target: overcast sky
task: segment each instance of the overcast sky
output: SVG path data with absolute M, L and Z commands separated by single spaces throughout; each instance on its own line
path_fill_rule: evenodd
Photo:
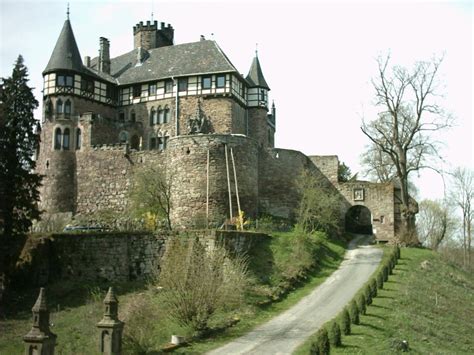
M 374 105 L 371 78 L 375 76 L 377 67 L 375 59 L 390 52 L 393 64 L 411 66 L 416 60 L 427 60 L 444 54 L 444 60 L 440 70 L 441 92 L 445 96 L 442 105 L 456 117 L 458 125 L 439 138 L 445 143 L 442 153 L 448 162 L 443 167 L 463 165 L 474 168 L 473 83 L 473 7 L 471 1 L 268 1 L 262 0 L 242 1 L 161 1 L 128 1 L 70 0 L 70 18 L 81 56 L 97 56 L 100 36 L 110 39 L 112 58 L 133 49 L 132 27 L 140 21 L 151 20 L 152 10 L 155 20 L 172 24 L 175 29 L 175 43 L 197 42 L 201 34 L 216 41 L 241 73 L 247 74 L 258 42 L 258 53 L 265 77 L 271 89 L 270 100 L 274 99 L 277 109 L 276 147 L 299 150 L 309 155 L 337 155 L 356 173 L 360 168 L 360 155 L 368 141 L 360 130 L 361 118 L 371 119 L 378 112 Z M 36 87 L 35 96 L 41 101 L 42 77 L 41 73 L 46 66 L 66 17 L 66 1 L 34 1 L 0 0 L 1 77 L 9 76 L 16 57 L 21 53 L 30 72 L 31 85 Z M 419 187 L 421 197 L 441 197 L 443 192 L 441 179 L 432 173 L 424 173 L 415 182 Z

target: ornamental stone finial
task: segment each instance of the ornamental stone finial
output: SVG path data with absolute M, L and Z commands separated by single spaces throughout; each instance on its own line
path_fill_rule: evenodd
M 105 310 L 102 320 L 97 325 L 99 332 L 99 345 L 101 354 L 112 355 L 118 355 L 122 354 L 122 350 L 121 346 L 124 323 L 118 320 L 118 301 L 114 291 L 113 287 L 110 287 L 104 300 Z

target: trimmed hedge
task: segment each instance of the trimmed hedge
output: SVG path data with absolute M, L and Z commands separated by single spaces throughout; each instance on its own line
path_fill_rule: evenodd
M 329 355 L 330 353 L 330 345 L 329 340 L 328 333 L 325 327 L 322 327 L 317 333 L 315 342 L 313 342 L 311 346 L 310 353 L 312 355 Z
M 356 325 L 360 324 L 359 310 L 357 304 L 355 300 L 352 300 L 350 304 L 349 309 L 350 317 L 352 324 L 356 324 Z
M 348 307 L 345 307 L 342 312 L 340 316 L 340 327 L 343 334 L 344 335 L 349 335 L 351 332 L 351 321 L 349 312 L 347 308 Z
M 366 313 L 366 299 L 363 293 L 360 293 L 357 298 L 357 304 L 359 309 L 359 313 L 363 315 L 367 314 Z
M 341 336 L 342 338 L 341 331 L 339 324 L 334 320 L 333 320 L 328 327 L 328 335 L 330 343 L 331 346 L 335 346 L 338 347 L 342 345 Z

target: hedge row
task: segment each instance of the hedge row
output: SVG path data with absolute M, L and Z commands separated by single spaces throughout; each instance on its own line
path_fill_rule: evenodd
M 379 267 L 376 276 L 372 277 L 353 298 L 349 304 L 340 312 L 336 318 L 326 323 L 316 334 L 311 344 L 310 351 L 310 355 L 326 355 L 330 353 L 331 346 L 337 347 L 342 345 L 342 335 L 351 335 L 351 324 L 360 324 L 360 315 L 365 315 L 367 307 L 372 303 L 372 299 L 377 296 L 377 289 L 383 289 L 383 285 L 391 274 L 401 255 L 400 246 L 395 246 Z

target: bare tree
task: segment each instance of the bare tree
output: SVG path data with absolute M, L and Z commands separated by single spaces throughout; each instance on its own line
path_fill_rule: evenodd
M 422 200 L 419 206 L 420 211 L 417 220 L 417 229 L 420 242 L 434 250 L 438 250 L 440 244 L 452 234 L 454 225 L 454 221 L 450 211 L 449 207 L 446 203 L 439 201 L 427 200 Z
M 375 148 L 389 158 L 395 170 L 395 175 L 400 184 L 401 190 L 401 214 L 404 232 L 409 235 L 415 231 L 415 216 L 418 208 L 410 200 L 408 185 L 409 174 L 424 168 L 434 168 L 431 159 L 438 156 L 438 144 L 434 139 L 432 133 L 451 126 L 452 120 L 437 103 L 437 75 L 442 59 L 436 59 L 430 62 L 418 62 L 411 71 L 403 67 L 397 66 L 389 69 L 389 56 L 385 57 L 378 59 L 378 76 L 372 81 L 375 91 L 376 105 L 383 108 L 376 119 L 369 122 L 363 121 L 361 129 L 373 144 Z
M 464 264 L 465 266 L 470 265 L 471 261 L 472 225 L 474 218 L 473 203 L 474 205 L 474 173 L 471 169 L 463 168 L 456 168 L 452 174 L 451 185 L 449 192 L 449 199 L 454 206 L 460 209 L 462 217 L 462 239 Z
M 364 174 L 377 182 L 387 182 L 392 181 L 396 174 L 396 170 L 389 156 L 386 154 L 373 143 L 368 146 L 366 151 L 363 152 L 361 156 L 361 162 L 364 167 Z

